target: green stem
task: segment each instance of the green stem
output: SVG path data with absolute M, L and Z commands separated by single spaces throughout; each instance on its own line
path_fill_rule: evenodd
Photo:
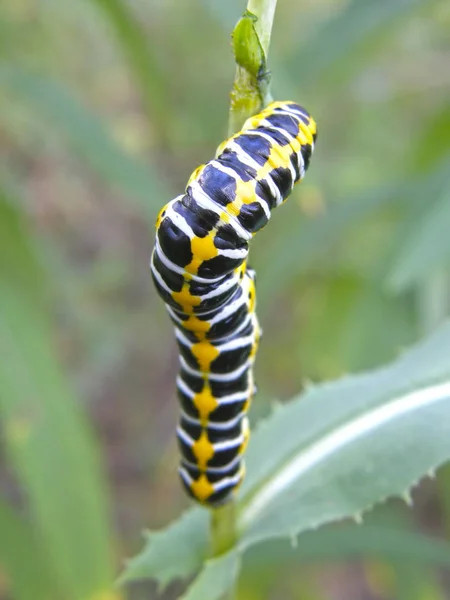
M 211 534 L 212 554 L 215 556 L 222 554 L 232 547 L 236 539 L 236 516 L 235 514 L 236 506 L 234 501 L 231 501 L 221 507 L 217 508 L 212 511 L 211 520 Z
M 266 68 L 271 33 L 277 0 L 248 0 L 247 10 L 236 26 L 233 33 L 233 45 L 237 65 L 235 78 L 231 96 L 229 120 L 229 135 L 240 129 L 245 120 L 259 111 L 270 99 L 268 78 Z M 226 552 L 234 546 L 237 538 L 236 502 L 232 500 L 225 505 L 211 511 L 211 544 L 212 556 L 217 556 Z M 235 596 L 235 591 L 231 590 L 228 598 L 232 600 Z
M 236 539 L 236 503 L 232 500 L 221 507 L 214 509 L 211 514 L 211 542 L 212 556 L 217 556 L 226 552 L 234 546 Z M 233 585 L 224 596 L 223 600 L 235 600 L 236 595 L 236 591 Z
M 255 29 L 257 33 L 266 58 L 267 59 L 273 22 L 276 8 L 277 0 L 248 0 L 247 11 L 256 16 L 258 20 L 255 23 Z
M 260 111 L 262 107 L 271 101 L 269 87 L 270 79 L 266 68 L 272 27 L 277 0 L 248 0 L 247 10 L 234 29 L 232 38 L 235 57 L 237 65 L 234 83 L 231 93 L 231 98 L 229 120 L 229 135 L 239 130 L 246 119 Z

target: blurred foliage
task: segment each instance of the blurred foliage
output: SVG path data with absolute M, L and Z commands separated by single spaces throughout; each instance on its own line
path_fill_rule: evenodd
M 170 326 L 151 284 L 147 267 L 157 209 L 182 189 L 192 169 L 209 158 L 226 133 L 229 94 L 234 72 L 229 35 L 246 2 L 214 0 L 3 0 L 0 4 L 0 137 L 2 201 L 0 211 L 0 278 L 1 332 L 0 403 L 2 418 L 0 490 L 6 501 L 0 508 L 0 598 L 74 598 L 111 600 L 100 594 L 111 583 L 113 563 L 137 551 L 141 526 L 159 527 L 186 506 L 176 475 L 177 452 L 172 433 L 177 411 L 173 388 L 177 359 Z M 306 379 L 321 380 L 384 363 L 448 315 L 450 239 L 445 230 L 449 209 L 450 100 L 450 4 L 445 0 L 279 0 L 269 60 L 274 98 L 297 100 L 309 109 L 320 126 L 317 149 L 307 178 L 252 246 L 251 260 L 258 273 L 259 304 L 264 334 L 255 369 L 260 391 L 252 415 L 254 421 L 268 412 L 272 400 L 284 400 L 297 393 Z M 351 563 L 343 543 L 342 554 L 324 556 L 321 561 L 346 562 L 346 566 L 299 567 L 298 563 L 275 569 L 265 591 L 270 598 L 413 598 L 400 561 L 386 553 L 379 562 Z M 413 522 L 401 526 L 442 534 L 450 521 L 448 469 L 436 485 L 427 484 L 419 490 Z M 450 583 L 424 568 L 415 570 L 422 582 L 420 599 L 447 598 Z M 111 533 L 97 446 L 101 445 L 112 499 L 115 535 Z M 132 600 L 152 597 L 156 590 L 145 586 L 131 589 Z M 79 409 L 91 417 L 99 444 L 95 444 Z M 23 579 L 17 578 L 17 555 L 23 557 Z M 178 589 L 173 585 L 164 597 L 176 598 Z M 355 555 L 368 556 L 362 545 Z

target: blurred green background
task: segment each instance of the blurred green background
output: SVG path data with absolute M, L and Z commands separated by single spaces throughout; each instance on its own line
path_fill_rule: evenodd
M 242 0 L 1 0 L 0 9 L 0 433 L 0 599 L 116 600 L 109 586 L 125 560 L 141 547 L 141 529 L 162 527 L 188 506 L 176 474 L 178 456 L 174 436 L 177 408 L 174 389 L 178 358 L 169 321 L 151 283 L 148 267 L 156 214 L 163 204 L 182 191 L 193 168 L 209 159 L 226 134 L 229 93 L 235 73 L 229 35 L 246 6 Z M 450 161 L 450 2 L 442 0 L 279 0 L 270 51 L 273 97 L 298 101 L 314 115 L 319 129 L 317 148 L 305 181 L 252 244 L 251 265 L 256 268 L 259 312 L 264 332 L 256 368 L 259 393 L 252 409 L 253 423 L 266 414 L 274 401 L 287 401 L 309 379 L 318 381 L 386 363 L 445 318 L 450 307 Z M 450 578 L 441 570 L 387 559 L 346 554 L 344 542 L 331 541 L 329 561 L 304 566 L 283 548 L 269 547 L 252 557 L 241 581 L 242 598 L 321 600 L 375 599 L 434 600 L 450 598 Z M 450 470 L 417 489 L 413 511 L 395 503 L 375 512 L 364 536 L 370 541 L 380 521 L 395 531 L 413 528 L 443 537 L 450 532 Z M 128 589 L 131 600 L 157 597 L 155 585 L 144 583 Z M 183 586 L 174 584 L 160 597 L 175 599 Z

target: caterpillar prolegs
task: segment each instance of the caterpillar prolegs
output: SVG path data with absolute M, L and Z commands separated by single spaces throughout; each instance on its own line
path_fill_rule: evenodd
M 252 370 L 260 334 L 255 308 L 254 271 L 247 267 L 249 243 L 255 233 L 267 224 L 273 209 L 283 203 L 290 194 L 295 183 L 302 179 L 308 166 L 316 137 L 316 124 L 305 109 L 292 102 L 274 102 L 260 113 L 246 121 L 241 131 L 224 142 L 217 149 L 216 158 L 196 169 L 189 180 L 185 192 L 164 206 L 158 217 L 155 247 L 151 259 L 152 276 L 158 292 L 165 303 L 173 323 L 180 354 L 180 370 L 177 380 L 177 389 L 181 412 L 177 433 L 181 455 L 180 475 L 187 492 L 200 503 L 216 506 L 227 501 L 244 477 L 243 455 L 249 436 L 247 413 L 255 389 Z

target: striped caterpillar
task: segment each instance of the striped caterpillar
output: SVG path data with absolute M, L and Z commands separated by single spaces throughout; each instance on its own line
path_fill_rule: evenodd
M 224 142 L 217 149 L 216 158 L 196 169 L 189 179 L 185 192 L 164 206 L 158 215 L 155 246 L 151 261 L 152 276 L 158 293 L 164 301 L 174 326 L 180 354 L 180 371 L 176 381 L 181 414 L 177 433 L 181 455 L 180 477 L 189 495 L 202 504 L 216 506 L 226 502 L 244 478 L 243 454 L 249 437 L 249 426 L 246 414 L 255 391 L 252 369 L 260 335 L 255 309 L 254 271 L 246 265 L 250 239 L 268 222 L 272 210 L 286 200 L 296 182 L 302 179 L 308 166 L 316 135 L 316 123 L 303 108 L 292 102 L 274 102 L 260 113 L 246 121 L 241 131 Z

